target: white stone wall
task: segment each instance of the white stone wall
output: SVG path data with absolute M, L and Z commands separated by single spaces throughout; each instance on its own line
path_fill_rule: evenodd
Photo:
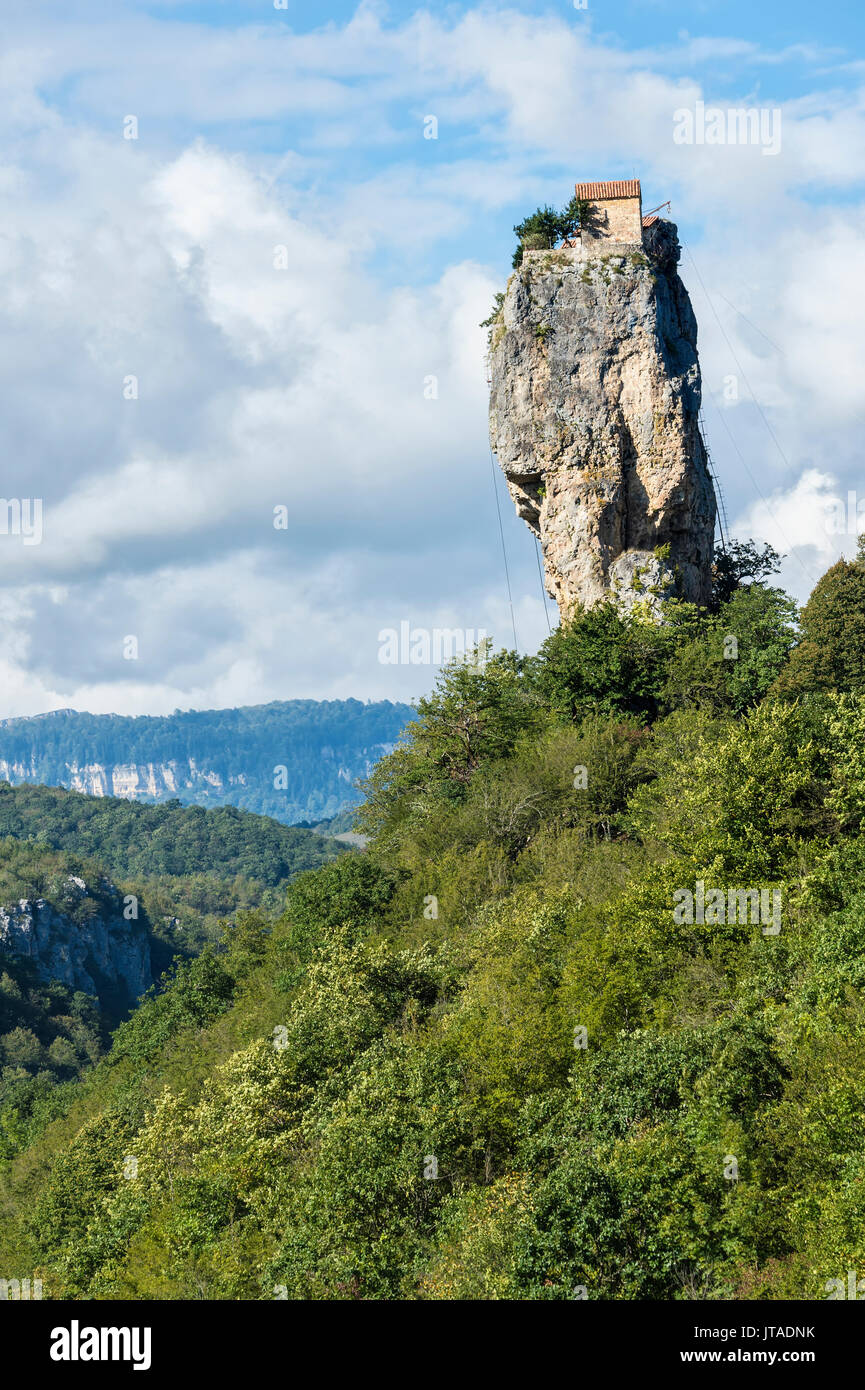
M 603 256 L 629 255 L 642 250 L 642 238 L 632 242 L 622 242 L 599 238 L 591 238 L 581 242 L 574 248 L 540 249 L 523 250 L 523 262 L 537 264 L 547 257 L 553 257 L 553 264 L 579 263 L 598 260 Z

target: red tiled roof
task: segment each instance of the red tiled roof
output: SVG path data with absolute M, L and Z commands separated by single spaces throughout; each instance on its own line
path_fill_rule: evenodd
M 656 223 L 659 219 L 657 214 L 653 214 L 642 217 L 642 227 L 648 227 Z
M 641 197 L 640 182 L 637 178 L 630 180 L 582 183 L 576 183 L 576 197 L 580 199 L 613 199 L 637 197 Z

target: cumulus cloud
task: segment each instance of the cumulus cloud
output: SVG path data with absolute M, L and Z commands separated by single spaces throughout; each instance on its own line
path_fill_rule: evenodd
M 812 467 L 804 471 L 789 488 L 779 488 L 752 504 L 737 520 L 736 530 L 745 535 L 758 535 L 772 545 L 784 557 L 778 581 L 790 590 L 802 590 L 803 576 L 809 590 L 827 568 L 841 558 L 851 559 L 856 553 L 858 533 L 865 530 L 865 494 L 854 489 L 843 489 L 836 478 Z
M 239 159 L 198 142 L 169 164 L 145 165 L 116 192 L 108 224 L 95 232 L 88 212 L 76 221 L 72 196 L 60 258 L 47 235 L 29 248 L 23 225 L 11 236 L 0 309 L 7 321 L 6 387 L 19 404 L 5 428 L 28 438 L 29 453 L 5 491 L 44 498 L 44 538 L 37 548 L 2 536 L 0 563 L 11 601 L 7 621 L 24 636 L 17 653 L 35 680 L 7 682 L 8 713 L 43 706 L 46 699 L 96 708 L 155 708 L 329 693 L 408 697 L 422 693 L 431 673 L 380 667 L 377 632 L 390 621 L 491 630 L 502 582 L 484 440 L 483 317 L 495 287 L 487 272 L 471 262 L 449 267 L 430 285 L 384 287 L 366 272 L 357 246 L 325 237 L 292 214 L 288 199 Z M 523 639 L 536 642 L 543 610 L 533 599 Z M 36 369 L 39 342 L 49 343 L 53 370 Z M 128 634 L 139 641 L 134 662 L 122 655 Z M 13 352 L 15 333 L 35 348 Z M 478 514 L 487 540 L 478 545 Z

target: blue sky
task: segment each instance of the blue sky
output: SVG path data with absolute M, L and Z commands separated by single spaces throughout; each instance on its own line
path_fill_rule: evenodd
M 590 16 L 601 33 L 614 35 L 624 46 L 655 44 L 659 34 L 674 38 L 683 30 L 711 37 L 748 36 L 754 40 L 782 44 L 818 43 L 855 50 L 863 32 L 863 19 L 857 9 L 839 0 L 826 0 L 817 13 L 811 0 L 799 0 L 755 6 L 752 0 L 701 0 L 686 4 L 663 0 L 597 0 L 577 17 Z M 225 0 L 202 4 L 199 0 L 168 0 L 164 3 L 137 4 L 133 2 L 116 6 L 157 17 L 231 28 L 261 21 L 271 7 L 267 0 Z M 288 0 L 287 9 L 277 11 L 278 18 L 297 32 L 309 32 L 328 22 L 345 23 L 358 7 L 350 0 L 313 7 L 298 0 Z M 546 3 L 542 0 L 525 0 L 518 7 L 525 15 L 556 15 L 576 6 Z M 381 11 L 395 22 L 405 21 L 423 7 L 404 2 L 381 6 Z M 445 17 L 463 15 L 479 7 L 457 3 L 434 6 L 436 13 Z M 517 7 L 492 3 L 485 8 L 494 11 Z M 93 7 L 82 6 L 84 13 Z
M 861 10 L 843 5 L 654 2 L 434 6 L 271 3 L 33 3 L 4 21 L 0 249 L 0 412 L 6 497 L 44 499 L 44 538 L 38 546 L 1 534 L 4 716 L 62 706 L 137 713 L 305 696 L 413 697 L 432 684 L 430 669 L 381 665 L 378 632 L 401 623 L 489 630 L 500 643 L 512 641 L 487 447 L 482 318 L 509 273 L 513 224 L 539 203 L 565 203 L 576 179 L 639 175 L 646 208 L 669 198 L 685 249 L 681 270 L 700 324 L 706 427 L 736 535 L 765 537 L 787 554 L 782 579 L 800 600 L 838 554 L 853 552 L 861 480 L 864 127 Z M 780 148 L 676 144 L 675 112 L 698 104 L 780 111 Z M 519 644 L 531 651 L 548 631 L 532 540 L 501 491 Z M 834 517 L 852 491 L 852 523 L 839 533 Z M 288 528 L 273 530 L 273 507 L 287 507 Z M 437 117 L 438 138 L 423 139 L 425 116 Z M 122 656 L 126 636 L 137 637 L 138 659 Z M 127 116 L 137 119 L 137 140 L 122 138 Z

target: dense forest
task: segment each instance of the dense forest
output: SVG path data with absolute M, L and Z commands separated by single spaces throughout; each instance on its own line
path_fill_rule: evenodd
M 35 1102 L 45 1102 L 59 1083 L 79 1076 L 97 1061 L 105 1049 L 105 1029 L 97 1000 L 83 991 L 73 990 L 56 981 L 48 982 L 40 979 L 32 963 L 4 952 L 0 961 L 0 1116 L 0 1156 L 29 1133 L 24 1115 Z
M 83 873 L 91 884 L 103 873 L 138 898 L 152 933 L 152 952 L 158 974 L 167 967 L 174 954 L 192 955 L 217 934 L 219 922 L 248 907 L 271 908 L 282 901 L 285 885 L 296 874 L 326 863 L 345 851 L 345 845 L 305 827 L 290 826 L 232 807 L 183 807 L 177 799 L 153 807 L 122 798 L 96 798 L 58 788 L 0 783 L 0 836 L 7 837 L 0 859 L 0 906 L 39 895 L 45 874 L 37 873 L 45 849 L 60 851 L 69 872 Z M 20 866 L 25 853 L 30 877 L 28 882 Z
M 98 799 L 54 788 L 0 784 L 0 910 L 20 902 L 44 901 L 82 927 L 90 916 L 119 917 L 125 893 L 135 896 L 137 920 L 148 936 L 154 975 L 171 969 L 173 959 L 190 959 L 219 934 L 219 925 L 245 909 L 280 904 L 289 879 L 346 852 L 336 841 L 229 807 L 209 811 L 172 802 L 151 807 L 115 798 Z M 59 1104 L 56 1088 L 82 1074 L 104 1051 L 112 1029 L 128 1012 L 128 1001 L 110 992 L 96 997 L 41 978 L 32 962 L 0 949 L 0 1154 L 10 1131 L 26 1132 L 36 1108 Z M 70 896 L 65 890 L 72 874 L 87 882 L 87 894 Z
M 177 711 L 171 716 L 94 715 L 66 709 L 37 717 L 0 720 L 0 761 L 10 781 L 72 787 L 74 777 L 92 777 L 85 769 L 99 768 L 110 775 L 112 768 L 170 769 L 180 801 L 208 806 L 232 805 L 288 823 L 321 821 L 356 803 L 355 780 L 367 774 L 372 763 L 393 746 L 412 711 L 407 705 L 385 701 L 366 703 L 350 699 L 333 701 L 295 700 L 216 711 Z M 155 793 L 136 792 L 140 800 L 170 800 L 176 793 L 158 777 Z
M 0 949 L 0 1155 L 5 1149 L 11 1126 L 14 1130 L 35 1102 L 44 1100 L 57 1084 L 81 1075 L 101 1056 L 109 1039 L 109 1030 L 128 1009 L 112 992 L 102 999 L 41 976 L 32 960 Z M 102 875 L 98 865 L 79 856 L 52 852 L 45 845 L 8 837 L 0 840 L 0 907 L 39 899 L 70 920 L 78 930 L 86 927 L 91 916 L 109 917 L 122 911 L 121 895 Z M 68 892 L 71 876 L 86 875 L 88 890 L 86 895 Z M 142 905 L 139 921 L 141 930 L 148 933 L 151 924 Z
M 664 623 L 603 604 L 552 633 L 536 659 L 505 652 L 446 668 L 397 748 L 371 772 L 358 822 L 371 844 L 291 881 L 279 911 L 244 912 L 116 1030 L 110 1051 L 19 1133 L 10 1119 L 0 1173 L 0 1262 L 43 1279 L 46 1297 L 162 1299 L 817 1299 L 849 1269 L 865 1268 L 865 889 L 865 553 L 828 571 L 802 612 L 771 582 L 773 555 L 740 545 L 718 559 L 712 609 L 667 604 Z
M 98 859 L 115 877 L 187 876 L 204 873 L 227 879 L 240 875 L 272 888 L 300 871 L 315 867 L 340 851 L 306 828 L 293 827 L 228 806 L 207 811 L 198 805 L 183 807 L 177 798 L 154 807 L 122 798 L 95 798 L 53 787 L 24 785 L 14 788 L 0 781 L 0 835 L 39 841 L 59 850 L 68 850 Z

